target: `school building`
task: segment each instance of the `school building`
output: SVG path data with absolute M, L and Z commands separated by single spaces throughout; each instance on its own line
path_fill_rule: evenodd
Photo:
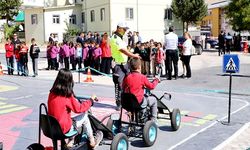
M 118 22 L 123 21 L 127 22 L 131 31 L 139 31 L 143 41 L 147 41 L 151 39 L 154 39 L 158 41 L 164 41 L 164 34 L 168 32 L 169 26 L 175 26 L 177 34 L 182 35 L 182 23 L 175 19 L 170 8 L 171 6 L 171 1 L 163 0 L 113 0 L 43 0 L 43 2 L 40 0 L 23 0 L 27 4 L 24 10 L 25 14 L 25 37 L 27 42 L 29 42 L 31 38 L 36 38 L 38 43 L 42 44 L 48 40 L 50 33 L 54 33 L 57 37 L 59 41 L 63 41 L 63 35 L 66 31 L 67 25 L 71 28 L 76 28 L 80 31 L 96 31 L 101 33 L 106 32 L 110 34 L 115 30 Z

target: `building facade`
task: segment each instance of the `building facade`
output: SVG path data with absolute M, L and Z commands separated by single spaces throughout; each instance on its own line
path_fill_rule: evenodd
M 176 20 L 170 8 L 171 4 L 171 1 L 161 0 L 157 0 L 153 1 L 149 0 L 78 0 L 45 0 L 42 2 L 38 0 L 26 0 L 28 1 L 32 1 L 36 4 L 32 7 L 30 2 L 25 9 L 25 33 L 26 41 L 29 42 L 31 38 L 36 38 L 37 42 L 41 44 L 48 41 L 49 33 L 54 33 L 57 37 L 59 41 L 63 41 L 63 35 L 66 31 L 67 27 L 66 24 L 85 32 L 89 31 L 102 33 L 105 32 L 111 33 L 116 30 L 117 23 L 121 21 L 126 21 L 130 27 L 130 31 L 139 31 L 143 41 L 147 41 L 151 39 L 158 41 L 163 42 L 164 36 L 168 31 L 169 26 L 175 26 L 177 34 L 182 35 L 182 23 Z M 35 1 L 39 1 L 39 6 Z
M 178 22 L 174 17 L 170 8 L 171 4 L 171 1 L 161 0 L 154 0 L 156 1 L 148 0 L 125 0 L 127 1 L 121 0 L 85 0 L 82 5 L 83 11 L 84 19 L 83 30 L 88 31 L 107 32 L 111 34 L 116 28 L 118 22 L 122 21 L 126 21 L 130 27 L 130 31 L 138 31 L 142 37 L 142 41 L 147 41 L 151 39 L 154 39 L 158 41 L 163 41 L 164 34 L 168 32 L 169 26 L 175 26 L 176 30 L 178 34 L 182 34 L 182 23 Z
M 202 26 L 206 26 L 211 28 L 211 31 L 210 36 L 214 37 L 218 37 L 218 36 L 222 30 L 226 32 L 226 33 L 230 33 L 232 34 L 234 32 L 229 24 L 225 14 L 224 8 L 229 4 L 229 0 L 212 0 L 208 5 L 208 15 L 204 18 L 202 22 Z

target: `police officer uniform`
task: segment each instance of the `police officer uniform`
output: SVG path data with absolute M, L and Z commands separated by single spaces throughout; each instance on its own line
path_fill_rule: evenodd
M 121 93 L 121 88 L 122 82 L 125 76 L 125 75 L 129 73 L 129 68 L 127 64 L 128 56 L 121 52 L 120 50 L 122 49 L 126 50 L 127 49 L 127 45 L 125 41 L 123 40 L 123 36 L 117 32 L 115 32 L 110 41 L 112 57 L 113 59 L 114 67 L 112 68 L 113 72 L 113 81 L 115 85 L 115 96 L 116 102 L 118 109 L 120 109 Z

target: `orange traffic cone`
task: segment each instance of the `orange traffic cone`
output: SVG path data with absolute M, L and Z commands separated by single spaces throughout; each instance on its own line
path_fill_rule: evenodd
M 0 75 L 4 75 L 1 63 L 0 61 Z
M 87 75 L 86 81 L 85 79 L 84 82 L 94 82 L 94 80 L 92 80 L 90 68 L 88 68 Z

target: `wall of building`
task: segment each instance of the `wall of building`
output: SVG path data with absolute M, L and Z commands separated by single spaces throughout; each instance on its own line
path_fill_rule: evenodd
M 49 8 L 45 9 L 44 16 L 46 17 L 44 18 L 45 24 L 45 33 L 44 31 L 45 37 L 45 41 L 49 41 L 48 40 L 50 33 L 54 33 L 58 35 L 58 40 L 60 43 L 63 39 L 63 33 L 65 33 L 67 28 L 65 21 L 69 23 L 69 16 L 73 14 L 77 15 L 76 16 L 76 25 L 72 24 L 69 24 L 73 27 L 81 29 L 82 24 L 81 17 L 81 5 L 77 5 L 75 6 L 73 5 L 71 6 L 57 7 L 53 8 Z M 53 15 L 59 15 L 60 17 L 60 24 L 57 24 L 53 23 Z
M 43 8 L 37 8 L 35 9 L 25 9 L 25 39 L 28 44 L 30 43 L 31 38 L 35 38 L 38 44 L 43 44 L 45 39 L 44 36 L 44 21 Z M 33 14 L 37 14 L 37 24 L 31 24 L 31 15 Z
M 84 0 L 82 4 L 82 12 L 85 12 L 85 22 L 83 25 L 83 30 L 86 31 L 91 31 L 102 32 L 100 33 L 109 31 L 110 25 L 110 5 L 109 0 Z M 91 22 L 91 13 L 92 9 L 95 13 L 95 21 Z M 102 22 L 101 19 L 101 9 L 102 9 L 104 8 L 105 13 L 104 18 L 105 18 Z
M 129 0 L 125 1 L 121 0 L 111 0 L 111 15 L 112 13 L 111 22 L 111 27 L 113 30 L 116 29 L 117 22 L 124 19 L 128 22 L 131 31 L 139 31 L 143 41 L 147 41 L 151 39 L 155 39 L 154 40 L 163 42 L 164 40 L 164 36 L 165 30 L 169 25 L 168 20 L 164 20 L 165 9 L 170 7 L 171 3 L 171 1 L 159 0 L 151 1 L 153 0 Z M 131 20 L 125 19 L 126 13 L 125 9 L 127 8 L 133 8 L 134 12 L 134 18 Z

